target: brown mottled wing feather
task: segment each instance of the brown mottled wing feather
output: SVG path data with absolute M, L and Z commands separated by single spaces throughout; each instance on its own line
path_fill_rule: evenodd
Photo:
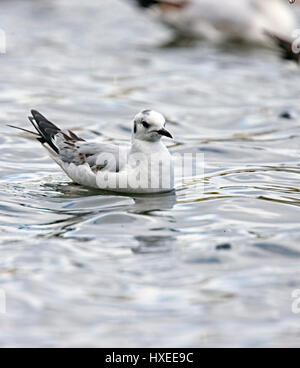
M 164 0 L 160 1 L 159 2 L 160 7 L 161 5 L 162 10 L 178 10 L 183 8 L 187 6 L 189 2 L 189 0 L 184 0 L 175 2 Z
M 72 137 L 72 140 L 76 142 L 76 141 L 80 141 L 84 142 L 84 139 L 83 139 L 79 137 L 73 132 L 70 130 L 67 131 L 69 132 L 71 139 Z

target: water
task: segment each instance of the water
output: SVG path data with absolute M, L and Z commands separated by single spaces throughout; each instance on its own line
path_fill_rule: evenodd
M 270 50 L 216 48 L 205 44 L 198 44 L 191 47 L 163 47 L 171 35 L 168 31 L 137 11 L 126 1 L 9 1 L 0 2 L 0 26 L 7 35 L 7 54 L 1 55 L 0 114 L 0 283 L 6 295 L 6 314 L 0 314 L 0 346 L 201 347 L 273 346 L 300 347 L 300 317 L 292 312 L 292 292 L 300 287 L 299 275 L 300 203 L 300 147 L 299 68 L 281 60 Z M 177 140 L 170 148 L 172 152 L 202 152 L 205 156 L 205 175 L 183 184 L 177 179 L 176 193 L 149 197 L 119 196 L 91 190 L 72 184 L 38 144 L 18 138 L 5 124 L 10 123 L 27 126 L 26 117 L 32 107 L 37 109 L 65 128 L 71 128 L 85 138 L 122 143 L 129 139 L 131 118 L 143 108 L 152 108 L 164 113 L 170 121 L 169 129 Z M 280 118 L 281 111 L 292 111 L 292 119 Z

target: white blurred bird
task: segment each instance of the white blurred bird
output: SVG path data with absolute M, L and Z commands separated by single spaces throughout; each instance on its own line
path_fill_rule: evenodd
M 168 150 L 161 141 L 162 136 L 172 138 L 171 134 L 165 129 L 166 120 L 160 113 L 150 110 L 145 110 L 139 113 L 134 119 L 131 146 L 123 147 L 114 144 L 96 143 L 88 143 L 71 131 L 63 131 L 48 120 L 36 110 L 32 110 L 29 119 L 37 132 L 9 125 L 14 128 L 21 130 L 23 135 L 27 138 L 38 140 L 48 151 L 55 161 L 73 181 L 84 186 L 125 193 L 158 193 L 171 191 L 174 187 L 174 172 L 172 158 Z
M 221 43 L 227 41 L 238 41 L 263 45 L 269 44 L 270 40 L 265 31 L 279 35 L 289 37 L 295 27 L 295 18 L 292 12 L 291 7 L 287 0 L 176 0 L 135 0 L 139 6 L 145 9 L 150 9 L 154 17 L 175 30 L 176 34 L 196 38 L 202 38 L 217 43 Z

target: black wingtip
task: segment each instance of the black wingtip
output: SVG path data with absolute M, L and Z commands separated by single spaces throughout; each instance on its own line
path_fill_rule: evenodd
M 37 120 L 41 120 L 50 121 L 38 111 L 34 109 L 31 109 L 31 113 L 34 119 Z
M 31 114 L 33 115 L 28 117 L 30 121 L 33 125 L 42 138 L 42 143 L 48 143 L 48 144 L 56 153 L 60 153 L 58 149 L 52 141 L 56 134 L 60 132 L 61 130 L 35 109 L 31 109 Z

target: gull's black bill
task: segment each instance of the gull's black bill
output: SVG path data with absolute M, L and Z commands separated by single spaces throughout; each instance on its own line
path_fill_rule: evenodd
M 173 139 L 173 136 L 165 129 L 161 129 L 156 132 L 163 136 L 165 136 L 169 138 Z

